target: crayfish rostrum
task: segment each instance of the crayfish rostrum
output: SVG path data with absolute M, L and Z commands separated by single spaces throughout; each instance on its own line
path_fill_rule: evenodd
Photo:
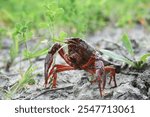
M 68 53 L 65 53 L 65 51 L 61 45 L 62 44 L 56 43 L 55 43 L 49 51 L 45 59 L 45 69 L 44 73 L 45 77 L 45 86 L 47 87 L 48 84 L 50 79 L 53 79 L 52 84 L 52 88 L 56 88 L 57 80 L 57 73 L 70 70 L 76 70 L 76 69 L 80 70 L 84 70 L 92 74 L 93 75 L 95 75 L 95 80 L 91 81 L 92 82 L 97 82 L 99 87 L 100 95 L 103 96 L 103 95 L 102 91 L 104 90 L 106 82 L 106 74 L 109 73 L 110 77 L 109 85 L 113 79 L 114 83 L 115 88 L 117 86 L 115 76 L 116 75 L 115 68 L 114 66 L 108 66 L 107 64 L 108 62 L 102 58 L 101 54 L 83 40 L 79 38 L 69 38 L 71 39 L 66 39 L 65 43 L 67 44 L 68 48 Z M 52 66 L 53 60 L 54 59 L 53 57 L 56 52 L 58 52 L 60 55 L 65 61 L 67 65 L 56 64 Z

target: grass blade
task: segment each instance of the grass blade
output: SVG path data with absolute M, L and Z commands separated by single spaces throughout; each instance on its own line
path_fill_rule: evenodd
M 24 59 L 29 59 L 38 57 L 44 55 L 48 53 L 48 48 L 44 48 L 44 49 L 34 51 L 36 52 L 31 52 L 27 50 L 25 50 L 23 51 Z
M 108 50 L 102 50 L 104 49 L 100 50 L 103 54 L 108 56 L 113 59 L 123 62 L 128 63 L 126 64 L 134 65 L 134 63 L 126 58 L 113 52 Z
M 127 34 L 124 34 L 122 38 L 121 39 L 121 40 L 123 44 L 123 45 L 131 55 L 134 55 L 134 53 L 132 45 L 130 40 Z
M 36 67 L 32 67 L 32 65 L 29 66 L 29 67 L 22 76 L 22 78 L 19 82 L 18 85 L 18 89 L 19 89 L 30 83 L 30 81 L 36 76 L 34 75 L 33 74 L 33 73 L 36 69 Z
M 10 49 L 10 53 L 11 61 L 12 61 L 18 56 L 19 48 L 19 43 L 17 38 L 15 38 L 14 37 L 13 42 Z
M 140 61 L 143 61 L 144 63 L 147 62 L 147 58 L 150 57 L 150 53 L 146 53 L 148 54 L 145 54 L 140 57 Z
M 21 90 L 22 89 L 26 87 L 26 86 L 31 84 L 32 86 L 35 82 L 34 77 L 35 79 L 36 74 L 33 74 L 33 73 L 36 69 L 36 67 L 32 67 L 32 65 L 30 65 L 26 71 L 24 72 L 26 73 L 21 74 L 23 73 L 20 73 L 21 77 L 21 79 L 17 81 L 15 85 L 12 86 L 10 90 L 6 93 L 5 98 L 6 99 L 11 99 L 13 96 L 15 94 Z

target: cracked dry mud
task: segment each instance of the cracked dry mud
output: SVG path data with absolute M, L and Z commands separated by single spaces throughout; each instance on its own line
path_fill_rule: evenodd
M 24 99 L 45 100 L 49 100 L 53 99 L 57 100 L 61 99 L 65 100 L 67 99 L 74 100 L 78 99 L 79 100 L 88 100 L 86 99 L 94 100 L 98 99 L 113 100 L 145 100 L 150 99 L 150 61 L 147 66 L 147 67 L 140 71 L 131 70 L 127 69 L 123 69 L 121 73 L 117 73 L 116 75 L 117 87 L 113 89 L 113 81 L 111 85 L 107 84 L 106 82 L 105 95 L 102 97 L 100 97 L 98 86 L 97 84 L 92 84 L 87 80 L 92 76 L 89 74 L 82 70 L 75 70 L 63 72 L 58 74 L 58 78 L 57 89 L 55 90 L 48 89 L 44 90 L 44 79 L 43 72 L 44 68 L 43 67 L 44 61 L 36 61 L 35 59 L 34 63 L 38 66 L 38 69 L 34 72 L 38 73 L 38 75 L 35 79 L 37 84 L 29 86 L 24 90 L 20 92 L 19 92 L 12 97 L 12 99 Z M 118 48 L 116 48 L 113 44 L 101 40 L 106 40 L 113 41 L 113 42 L 121 44 L 119 40 L 124 33 L 128 33 L 131 38 L 133 41 L 135 52 L 137 57 L 142 54 L 150 51 L 149 44 L 150 46 L 150 36 L 146 30 L 142 27 L 139 27 L 139 26 L 132 29 L 123 29 L 107 27 L 102 31 L 97 33 L 93 36 L 89 36 L 87 39 L 88 42 L 98 50 L 101 48 L 107 48 L 113 51 L 119 52 Z M 14 64 L 11 68 L 10 72 L 9 73 L 5 73 L 3 68 L 1 71 L 7 75 L 0 75 L 0 99 L 4 99 L 4 94 L 3 90 L 8 88 L 11 85 L 17 81 L 20 77 L 18 74 L 18 70 L 20 66 L 19 64 Z M 8 51 L 7 49 L 3 49 L 2 52 L 4 56 L 0 56 L 0 67 L 4 66 L 4 62 Z M 26 61 L 22 63 L 22 68 L 25 69 L 27 68 L 28 62 Z M 63 61 L 58 56 L 57 60 L 59 63 L 63 63 Z M 109 79 L 108 77 L 107 81 L 107 83 Z M 130 76 L 129 74 L 125 73 L 130 73 Z M 131 74 L 134 73 L 134 75 Z

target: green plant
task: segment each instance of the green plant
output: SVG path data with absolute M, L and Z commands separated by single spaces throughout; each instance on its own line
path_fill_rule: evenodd
M 13 40 L 10 50 L 10 61 L 13 62 L 18 55 L 19 49 L 19 41 L 17 37 L 15 37 L 11 40 Z
M 20 46 L 21 44 L 25 44 L 26 51 L 27 49 L 28 51 L 27 42 L 30 38 L 32 34 L 32 33 L 27 30 L 29 30 L 30 22 L 26 22 L 24 21 L 22 22 L 21 23 L 16 25 L 15 28 L 14 32 L 12 34 L 12 44 L 10 48 L 10 59 L 7 63 L 6 67 L 6 71 L 9 71 L 9 69 L 12 64 L 16 58 L 17 56 L 18 58 Z
M 56 25 L 56 24 L 58 20 L 61 16 L 63 13 L 63 9 L 59 7 L 57 2 L 53 0 L 49 3 L 50 4 L 45 5 L 46 11 L 46 17 L 48 22 L 47 23 L 48 25 L 51 38 L 53 39 L 56 32 L 55 33 L 56 29 L 55 31 Z
M 60 25 L 59 21 L 60 21 L 62 16 L 64 15 L 64 11 L 63 8 L 61 8 L 56 0 L 52 0 L 51 2 L 43 6 L 45 6 L 45 15 L 47 20 L 46 25 L 48 26 L 50 35 L 50 39 L 49 41 L 50 43 L 52 39 L 53 42 L 56 42 L 65 43 L 63 42 L 66 37 L 67 37 L 67 33 L 63 32 L 65 31 L 60 31 L 60 32 L 57 30 L 56 29 L 58 25 L 59 23 Z M 24 59 L 28 59 L 38 57 L 42 55 L 48 54 L 47 53 L 49 49 L 49 46 L 42 49 L 37 47 L 40 46 L 38 45 L 42 43 L 40 43 L 39 43 L 31 50 L 33 51 L 30 51 L 26 49 L 23 51 Z
M 18 35 L 20 37 L 19 44 L 23 44 L 25 45 L 25 49 L 23 49 L 22 53 L 24 57 L 25 60 L 29 60 L 30 64 L 31 64 L 31 63 L 30 59 L 33 58 L 35 58 L 45 54 L 49 51 L 48 50 L 47 48 L 41 49 L 37 49 L 38 47 L 41 43 L 42 42 L 37 43 L 35 47 L 32 48 L 32 51 L 30 51 L 28 47 L 27 42 L 28 41 L 31 39 L 32 33 L 30 30 L 31 24 L 31 22 L 27 22 L 23 21 L 22 23 L 17 26 L 16 35 Z
M 9 55 L 10 55 L 10 59 L 7 63 L 6 67 L 6 71 L 9 71 L 9 69 L 17 56 L 18 56 L 19 52 L 19 41 L 17 37 L 13 36 L 12 41 L 12 46 L 11 44 Z
M 6 94 L 5 97 L 7 99 L 11 99 L 13 95 L 25 88 L 26 88 L 27 85 L 31 85 L 35 84 L 35 80 L 34 79 L 36 75 L 37 74 L 33 74 L 33 73 L 36 69 L 36 67 L 33 67 L 31 64 L 26 71 L 25 72 L 25 73 L 20 72 L 21 79 L 16 82 L 15 85 L 14 84 Z
M 0 28 L 0 50 L 2 47 L 2 39 L 5 35 L 6 34 L 6 30 L 4 28 Z
M 58 36 L 56 36 L 53 38 L 53 42 L 57 42 L 64 43 L 65 38 L 69 37 L 68 36 L 67 33 L 63 32 L 60 32 Z
M 31 21 L 33 21 L 33 29 L 36 30 L 40 29 L 42 24 L 47 21 L 47 19 L 44 14 L 49 8 L 51 12 L 52 11 L 54 10 L 51 15 L 56 15 L 59 11 L 61 7 L 61 11 L 63 11 L 54 18 L 58 19 L 54 21 L 57 23 L 54 25 L 57 25 L 62 28 L 69 28 L 69 30 L 75 34 L 82 32 L 83 33 L 88 32 L 92 32 L 104 26 L 109 22 L 113 22 L 119 26 L 124 26 L 133 24 L 142 19 L 146 19 L 144 20 L 150 19 L 149 16 L 149 0 L 120 0 L 122 1 L 114 0 L 82 0 L 43 0 L 45 1 L 37 0 L 25 0 L 2 0 L 0 6 L 0 15 L 1 13 L 0 21 L 3 24 L 7 27 L 11 28 L 19 21 L 25 18 Z M 50 6 L 47 10 L 42 6 L 46 3 L 46 6 Z M 114 8 L 115 5 L 115 10 Z
M 54 31 L 60 32 L 62 31 L 68 34 L 68 36 L 86 36 L 84 35 L 88 32 L 92 32 L 106 24 L 105 22 L 107 19 L 107 15 L 106 17 L 104 13 L 103 15 L 103 10 L 100 9 L 102 9 L 105 2 L 104 1 L 106 0 L 100 0 L 102 1 L 96 0 L 93 2 L 90 0 L 83 1 L 69 0 L 62 1 L 58 0 L 51 0 L 51 2 L 47 2 L 45 6 L 46 10 L 46 14 L 47 24 L 49 24 L 50 33 L 51 33 L 56 34 L 56 32 Z M 94 15 L 88 15 L 92 13 Z M 54 36 L 51 34 L 51 38 L 52 37 Z
M 135 54 L 133 49 L 132 44 L 128 36 L 128 35 L 125 34 L 121 39 L 122 42 L 124 47 L 126 48 L 126 52 L 132 56 L 132 59 L 130 59 L 126 56 L 119 55 L 111 51 L 107 50 L 101 50 L 101 51 L 103 54 L 108 56 L 112 58 L 113 59 L 118 60 L 122 62 L 124 62 L 129 65 L 130 65 L 134 68 L 136 69 L 140 69 L 143 68 L 143 67 L 146 63 L 149 56 L 150 58 L 150 53 L 143 54 L 143 55 L 138 58 L 140 59 L 135 59 Z
M 44 55 L 48 53 L 48 48 L 45 48 L 43 49 L 34 50 L 30 51 L 25 49 L 23 52 L 24 58 L 25 60 L 34 58 Z

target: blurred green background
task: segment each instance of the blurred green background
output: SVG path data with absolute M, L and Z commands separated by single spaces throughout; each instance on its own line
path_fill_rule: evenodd
M 112 24 L 116 26 L 128 26 L 136 24 L 134 23 L 139 23 L 143 25 L 146 25 L 147 21 L 148 23 L 150 19 L 150 4 L 149 0 L 0 0 L 0 26 L 1 30 L 4 29 L 8 31 L 11 31 L 16 25 L 17 24 L 24 22 L 30 22 L 30 27 L 34 30 L 44 29 L 48 29 L 48 27 L 52 27 L 59 31 L 60 30 L 62 30 L 70 34 L 75 35 L 85 34 L 91 32 L 93 32 L 102 28 L 107 25 Z

